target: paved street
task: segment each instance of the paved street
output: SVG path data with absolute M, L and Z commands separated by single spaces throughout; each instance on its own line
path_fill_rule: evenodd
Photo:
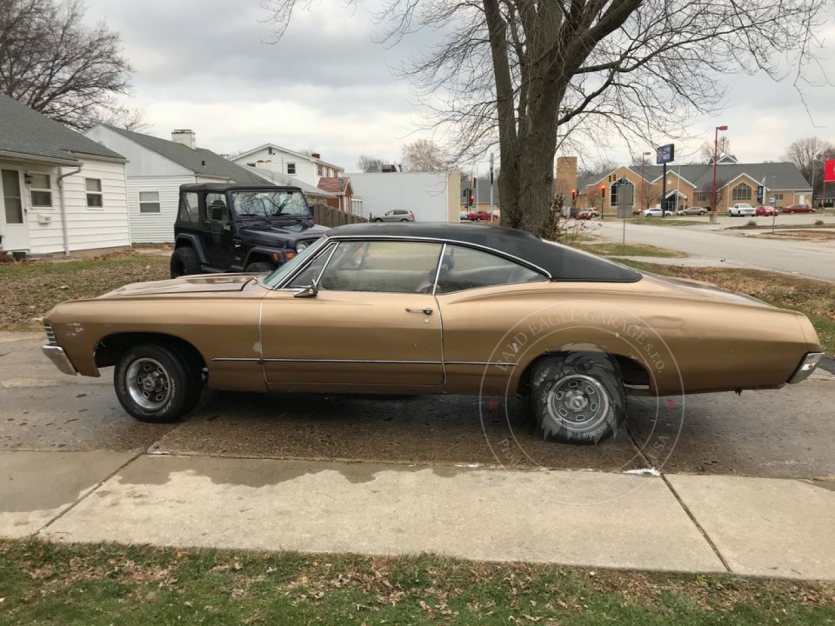
M 763 239 L 746 236 L 744 231 L 725 231 L 721 229 L 728 225 L 742 225 L 746 220 L 722 217 L 719 225 L 710 225 L 706 218 L 702 218 L 704 225 L 684 227 L 649 226 L 627 223 L 626 242 L 654 245 L 695 255 L 760 269 L 771 269 L 835 282 L 835 242 L 825 243 L 802 241 Z M 594 232 L 605 240 L 622 241 L 622 223 L 614 220 L 599 222 L 600 229 Z M 781 216 L 777 218 L 779 224 L 813 224 L 820 216 L 799 215 Z M 772 223 L 766 218 L 757 218 L 758 223 L 765 224 Z M 835 222 L 835 218 L 827 217 L 827 221 Z

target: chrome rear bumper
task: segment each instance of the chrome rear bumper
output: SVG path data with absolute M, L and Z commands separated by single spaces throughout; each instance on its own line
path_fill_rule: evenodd
M 823 352 L 810 352 L 805 355 L 797 369 L 788 381 L 788 383 L 793 384 L 799 383 L 807 378 L 813 373 L 824 354 Z
M 53 345 L 46 345 L 42 347 L 43 352 L 63 374 L 76 375 L 77 372 L 64 351 L 61 347 Z

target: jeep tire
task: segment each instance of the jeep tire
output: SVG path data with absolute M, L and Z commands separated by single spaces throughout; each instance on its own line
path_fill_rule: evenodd
M 201 265 L 195 250 L 187 245 L 176 249 L 172 255 L 170 265 L 170 275 L 172 279 L 187 275 L 201 274 Z

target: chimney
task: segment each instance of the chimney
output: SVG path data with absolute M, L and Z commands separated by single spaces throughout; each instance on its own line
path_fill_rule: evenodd
M 320 153 L 313 152 L 312 154 L 311 152 L 311 157 L 315 159 L 321 159 L 321 157 Z
M 577 188 L 578 182 L 578 161 L 577 157 L 558 157 L 556 168 L 556 192 L 563 195 L 565 202 L 565 206 L 571 206 L 572 202 L 571 191 L 580 192 Z
M 196 134 L 190 129 L 176 129 L 172 131 L 171 140 L 176 143 L 184 145 L 192 149 L 196 149 Z

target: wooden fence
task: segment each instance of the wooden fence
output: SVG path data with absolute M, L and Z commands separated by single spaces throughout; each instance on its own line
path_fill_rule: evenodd
M 314 204 L 312 207 L 315 224 L 321 225 L 327 227 L 334 227 L 347 224 L 359 223 L 368 221 L 368 219 L 322 204 Z

